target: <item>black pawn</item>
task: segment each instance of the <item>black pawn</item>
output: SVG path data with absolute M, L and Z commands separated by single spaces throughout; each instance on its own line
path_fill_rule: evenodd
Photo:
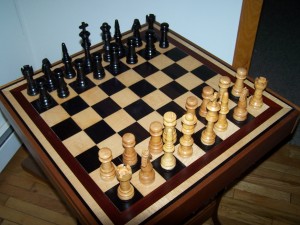
M 155 35 L 154 28 L 154 23 L 156 20 L 155 16 L 154 14 L 150 14 L 146 16 L 146 21 L 148 25 L 148 30 L 152 30 L 154 34 L 153 37 L 153 42 L 154 44 L 157 40 L 156 33 Z
M 110 72 L 114 75 L 116 75 L 120 73 L 120 62 L 118 50 L 117 45 L 114 43 L 112 43 L 111 46 L 111 55 L 110 68 Z
M 63 72 L 62 69 L 58 68 L 57 67 L 54 71 L 55 76 L 57 81 L 57 93 L 59 98 L 64 98 L 68 97 L 70 93 L 65 81 L 64 80 Z
M 65 78 L 70 79 L 74 78 L 76 75 L 75 71 L 72 64 L 72 60 L 68 53 L 67 48 L 65 44 L 66 43 L 62 43 L 62 52 L 63 56 L 62 60 L 64 64 L 64 72 Z
M 82 23 L 79 27 L 82 30 L 79 35 L 82 38 L 81 45 L 83 47 L 85 55 L 84 61 L 85 67 L 85 73 L 90 73 L 92 70 L 92 61 L 91 57 L 90 50 L 91 43 L 89 39 L 90 34 L 91 33 L 87 31 L 86 28 L 88 25 L 87 23 L 83 22 Z
M 159 46 L 162 48 L 167 48 L 169 47 L 168 34 L 169 28 L 169 24 L 167 23 L 162 23 L 161 26 L 161 30 L 160 28 L 161 33 L 161 37 Z
M 34 96 L 38 94 L 38 89 L 35 80 L 33 78 L 33 70 L 32 66 L 26 65 L 24 65 L 22 69 L 21 67 L 21 71 L 24 77 L 27 81 L 27 94 L 31 96 Z
M 47 109 L 51 107 L 52 103 L 52 99 L 47 91 L 47 89 L 45 87 L 45 83 L 41 78 L 38 82 L 39 91 L 40 93 L 39 98 L 39 102 L 42 109 Z
M 145 52 L 145 58 L 148 60 L 154 57 L 154 55 L 155 57 L 157 52 L 154 44 L 154 35 L 155 35 L 153 30 L 147 30 L 145 36 L 146 41 Z
M 48 91 L 50 92 L 56 89 L 56 82 L 53 73 L 51 69 L 51 65 L 50 61 L 46 58 L 45 57 L 42 61 L 42 70 L 45 76 L 45 84 Z
M 120 31 L 120 28 L 118 20 L 115 20 L 115 35 L 114 33 L 115 42 L 117 45 L 118 50 L 119 54 L 119 58 L 121 58 L 125 56 L 125 48 L 122 42 L 122 35 Z
M 138 47 L 142 46 L 142 41 L 140 33 L 141 26 L 139 20 L 137 19 L 135 19 L 132 26 L 133 36 L 135 40 L 135 46 Z
M 74 61 L 75 68 L 77 72 L 77 80 L 76 78 L 77 85 L 78 87 L 83 88 L 86 86 L 86 82 L 87 82 L 85 74 L 85 68 L 84 61 L 80 58 L 79 58 Z
M 105 73 L 104 69 L 102 65 L 102 59 L 101 54 L 100 52 L 96 52 L 92 54 L 93 62 L 93 75 L 94 79 L 103 79 L 105 75 Z
M 127 45 L 128 49 L 126 58 L 126 62 L 129 64 L 136 64 L 138 61 L 137 55 L 135 49 L 135 41 L 136 41 L 134 37 L 129 37 L 127 40 Z
M 104 43 L 103 49 L 104 51 L 103 57 L 104 61 L 109 62 L 110 62 L 111 59 L 110 54 L 110 45 L 111 37 L 110 28 L 111 28 L 108 23 L 103 23 L 101 27 L 100 28 L 102 31 L 102 39 Z

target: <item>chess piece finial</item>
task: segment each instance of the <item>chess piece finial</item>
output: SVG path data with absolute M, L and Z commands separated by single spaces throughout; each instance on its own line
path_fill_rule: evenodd
M 239 97 L 243 90 L 244 86 L 244 80 L 246 79 L 247 75 L 247 70 L 245 68 L 241 68 L 241 67 L 237 69 L 236 77 L 236 81 L 232 89 L 231 94 L 236 97 Z
M 134 189 L 130 181 L 132 177 L 132 171 L 130 166 L 128 165 L 121 164 L 117 166 L 116 171 L 116 176 L 120 184 L 117 190 L 117 194 L 120 199 L 126 201 L 132 199 L 134 195 Z
M 217 101 L 218 97 L 218 93 L 215 92 L 213 96 L 211 98 L 207 106 L 208 111 L 206 116 L 207 124 L 206 129 L 202 132 L 201 137 L 201 142 L 205 145 L 212 145 L 215 143 L 216 135 L 213 129 L 214 128 L 214 124 L 218 119 L 218 113 L 220 109 L 220 105 Z
M 160 122 L 156 121 L 155 121 L 150 124 L 150 128 L 149 130 L 151 137 L 149 142 L 149 146 L 148 148 L 151 154 L 160 154 L 163 150 L 162 134 L 163 126 Z
M 205 86 L 202 91 L 202 97 L 203 99 L 199 110 L 199 114 L 201 117 L 205 117 L 207 113 L 207 105 L 210 100 L 211 97 L 213 96 L 214 92 L 213 88 L 209 86 Z
M 237 105 L 234 109 L 233 116 L 234 119 L 238 121 L 245 121 L 247 118 L 248 111 L 247 110 L 247 96 L 249 95 L 249 91 L 248 91 L 247 87 L 244 87 L 242 93 L 241 92 L 240 97 Z
M 105 148 L 101 148 L 98 153 L 99 159 L 100 163 L 101 161 L 100 172 L 100 176 L 104 181 L 108 181 L 112 180 L 115 176 L 115 168 L 112 162 L 112 153 L 110 148 L 104 147 Z
M 267 85 L 267 79 L 264 77 L 259 77 L 255 79 L 255 84 L 254 82 L 255 90 L 254 94 L 251 98 L 249 102 L 249 106 L 255 109 L 261 108 L 263 104 L 263 92 Z
M 142 184 L 147 185 L 148 185 L 154 182 L 155 178 L 155 174 L 151 161 L 150 161 L 152 157 L 149 151 L 150 150 L 144 150 L 142 151 L 141 162 L 141 169 L 139 173 L 139 179 Z
M 122 156 L 123 164 L 131 166 L 135 165 L 137 162 L 137 154 L 134 148 L 136 143 L 135 138 L 135 136 L 131 133 L 125 133 L 122 138 L 122 142 L 124 149 L 123 155 Z
M 187 110 L 187 113 L 193 113 L 191 114 L 196 115 L 196 111 L 195 113 L 197 106 L 198 108 L 198 99 L 194 96 L 189 96 L 186 101 L 186 105 L 185 106 Z
M 195 115 L 191 113 L 188 113 L 182 116 L 182 131 L 183 135 L 180 139 L 180 144 L 178 148 L 178 153 L 181 157 L 186 158 L 192 156 L 193 150 L 192 146 L 194 142 L 192 135 L 194 133 L 194 129 L 197 122 L 197 119 Z

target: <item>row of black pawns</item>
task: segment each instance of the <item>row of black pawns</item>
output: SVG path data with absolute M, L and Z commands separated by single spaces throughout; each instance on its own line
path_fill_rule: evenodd
M 61 68 L 56 68 L 52 73 L 51 64 L 47 58 L 43 59 L 42 64 L 42 69 L 44 76 L 36 80 L 33 79 L 34 72 L 32 67 L 28 65 L 23 66 L 21 69 L 23 75 L 27 81 L 27 95 L 34 96 L 40 93 L 39 101 L 42 108 L 48 108 L 51 104 L 51 99 L 48 93 L 56 89 L 59 98 L 66 98 L 70 94 L 64 78 L 71 79 L 77 75 L 76 81 L 79 88 L 86 88 L 86 74 L 93 72 L 93 77 L 96 79 L 102 79 L 105 75 L 105 71 L 102 65 L 102 54 L 100 50 L 91 54 L 90 49 L 91 44 L 89 40 L 90 33 L 86 30 L 87 24 L 83 22 L 79 27 L 82 30 L 79 35 L 82 39 L 81 44 L 84 50 L 84 58 L 75 59 L 72 63 L 72 59 L 69 55 L 65 43 L 62 43 L 62 61 L 64 65 L 63 69 Z M 100 29 L 102 30 L 103 50 L 103 60 L 110 63 L 109 66 L 109 71 L 114 75 L 121 73 L 120 66 L 120 58 L 126 56 L 126 63 L 131 64 L 136 64 L 138 59 L 135 48 L 142 46 L 142 39 L 140 33 L 141 26 L 139 20 L 135 18 L 132 28 L 133 35 L 127 39 L 127 49 L 123 44 L 118 20 L 115 20 L 115 26 L 114 43 L 112 40 L 110 29 L 111 28 L 107 23 L 103 23 Z M 146 20 L 148 24 L 148 28 L 145 33 L 145 40 L 146 44 L 143 52 L 144 58 L 148 60 L 156 56 L 157 52 L 155 46 L 157 39 L 153 26 L 156 17 L 152 14 L 146 15 Z M 169 25 L 166 23 L 161 23 L 161 33 L 159 45 L 162 48 L 166 48 L 169 46 L 168 37 Z

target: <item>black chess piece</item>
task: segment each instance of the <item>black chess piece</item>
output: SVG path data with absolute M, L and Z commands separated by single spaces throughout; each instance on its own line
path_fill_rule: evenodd
M 83 47 L 85 56 L 84 58 L 85 72 L 86 74 L 91 72 L 92 70 L 92 60 L 90 52 L 90 49 L 91 43 L 89 39 L 90 33 L 86 29 L 88 26 L 88 24 L 84 22 L 82 22 L 82 24 L 78 27 L 82 30 L 79 35 L 82 38 L 81 45 Z
M 102 39 L 104 43 L 103 50 L 104 50 L 103 59 L 104 61 L 109 62 L 110 62 L 111 59 L 110 54 L 110 45 L 111 37 L 110 28 L 111 28 L 109 24 L 107 23 L 103 23 L 101 27 L 100 28 L 102 31 Z
M 161 37 L 159 46 L 162 48 L 167 48 L 169 47 L 168 34 L 169 28 L 169 24 L 167 23 L 162 23 L 161 26 L 161 30 L 160 28 L 161 33 Z
M 147 30 L 145 35 L 146 43 L 145 49 L 144 54 L 145 52 L 145 58 L 148 60 L 154 57 L 157 53 L 154 42 L 154 35 L 155 35 L 153 30 Z
M 140 22 L 138 19 L 135 19 L 132 26 L 133 36 L 135 39 L 135 46 L 138 47 L 142 46 L 142 41 L 141 37 L 140 32 L 141 27 Z
M 31 96 L 34 96 L 38 94 L 39 93 L 38 90 L 36 83 L 36 82 L 33 78 L 33 70 L 32 66 L 26 65 L 24 65 L 21 69 L 21 71 L 24 77 L 27 81 L 27 94 Z
M 134 37 L 129 37 L 127 40 L 127 47 L 128 49 L 126 58 L 126 62 L 129 64 L 136 64 L 138 61 L 138 59 L 135 48 L 136 41 Z
M 51 69 L 51 65 L 50 61 L 46 58 L 45 57 L 42 61 L 42 70 L 45 76 L 45 85 L 47 89 L 47 91 L 51 92 L 52 91 L 56 89 L 56 82 L 53 73 Z
M 68 97 L 70 93 L 68 88 L 64 79 L 63 72 L 61 68 L 56 68 L 54 71 L 55 76 L 57 81 L 57 93 L 59 98 L 64 98 Z
M 152 30 L 154 35 L 153 36 L 153 42 L 154 44 L 157 40 L 156 34 L 154 30 L 154 23 L 156 20 L 155 15 L 153 14 L 148 14 L 150 15 L 146 15 L 146 21 L 148 25 L 148 30 Z
M 77 86 L 81 88 L 87 87 L 86 86 L 86 82 L 87 82 L 86 78 L 87 79 L 85 75 L 85 67 L 84 62 L 81 58 L 77 58 L 74 62 L 75 67 L 77 74 L 77 80 L 76 78 Z
M 40 106 L 42 109 L 46 109 L 50 108 L 53 102 L 52 103 L 52 99 L 49 94 L 46 88 L 45 89 L 46 84 L 44 79 L 39 79 L 37 83 L 39 88 L 39 94 L 40 92 L 39 98 L 39 102 Z
M 118 50 L 117 45 L 115 43 L 111 43 L 110 48 L 111 46 L 111 55 L 110 68 L 110 72 L 114 75 L 116 75 L 120 73 L 120 62 Z
M 70 79 L 74 78 L 76 75 L 75 71 L 72 64 L 72 60 L 68 53 L 67 47 L 66 47 L 65 43 L 62 43 L 62 52 L 63 56 L 62 60 L 64 64 L 64 72 L 65 78 Z
M 118 20 L 115 20 L 115 35 L 114 33 L 115 42 L 117 45 L 118 50 L 119 54 L 119 58 L 121 58 L 125 56 L 125 48 L 122 42 L 122 35 L 120 31 L 120 28 Z
M 93 75 L 94 79 L 98 79 L 99 80 L 104 78 L 105 76 L 105 71 L 102 65 L 102 61 L 101 52 L 95 52 L 92 54 L 93 62 Z

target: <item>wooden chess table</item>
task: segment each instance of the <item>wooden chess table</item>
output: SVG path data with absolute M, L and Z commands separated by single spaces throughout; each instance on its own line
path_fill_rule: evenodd
M 194 134 L 193 155 L 189 158 L 182 158 L 176 153 L 182 133 L 181 117 L 186 113 L 185 102 L 188 96 L 195 96 L 201 105 L 203 87 L 210 86 L 217 92 L 219 88 L 218 83 L 221 76 L 229 76 L 232 86 L 236 79 L 236 71 L 221 60 L 170 30 L 168 36 L 170 44 L 167 48 L 159 48 L 159 41 L 155 43 L 157 53 L 150 59 L 145 58 L 145 43 L 136 49 L 139 61 L 135 64 L 126 64 L 126 57 L 121 58 L 119 74 L 113 74 L 108 63 L 103 61 L 106 76 L 100 80 L 94 79 L 92 73 L 87 74 L 88 83 L 82 90 L 76 86 L 76 78 L 65 79 L 70 93 L 67 98 L 59 98 L 55 90 L 49 93 L 53 104 L 46 109 L 41 107 L 38 95 L 30 97 L 27 93 L 27 81 L 23 77 L 1 87 L 0 106 L 2 111 L 35 160 L 44 172 L 47 178 L 55 187 L 82 224 L 165 224 L 169 222 L 173 224 L 180 224 L 187 222 L 197 224 L 214 215 L 214 221 L 218 223 L 216 216 L 220 193 L 238 179 L 246 171 L 258 162 L 275 147 L 291 135 L 300 113 L 295 106 L 267 88 L 263 93 L 264 106 L 256 110 L 249 108 L 247 120 L 243 122 L 235 121 L 232 115 L 239 99 L 229 96 L 228 130 L 224 132 L 216 132 L 216 142 L 210 146 L 205 146 L 200 140 L 201 133 L 205 128 L 207 122 L 197 114 L 197 123 Z M 143 186 L 138 179 L 142 150 L 147 149 L 150 137 L 149 130 L 150 123 L 154 121 L 163 122 L 163 114 L 170 110 L 177 115 L 177 139 L 175 146 L 176 167 L 171 171 L 166 171 L 160 167 L 161 154 L 153 156 L 151 160 L 156 174 L 154 183 L 149 186 Z M 125 201 L 118 199 L 116 191 L 118 184 L 117 180 L 106 182 L 100 179 L 98 152 L 100 148 L 106 147 L 111 148 L 115 167 L 122 163 L 121 157 L 123 149 L 122 136 L 126 133 L 134 133 L 136 140 L 136 150 L 138 154 L 138 164 L 132 167 L 133 174 L 131 182 L 135 190 L 133 199 Z M 252 79 L 246 79 L 244 83 L 251 96 L 254 92 L 254 85 Z M 103 42 L 91 47 L 90 52 L 103 51 Z M 64 67 L 62 61 L 52 63 L 52 70 Z M 33 77 L 36 81 L 44 76 L 43 71 L 36 71 Z M 82 51 L 71 56 L 72 60 L 85 57 Z M 154 28 L 159 40 L 160 30 L 160 23 L 155 23 Z M 129 31 L 122 36 L 124 44 L 133 33 Z M 143 25 L 140 36 L 144 37 L 147 26 Z

